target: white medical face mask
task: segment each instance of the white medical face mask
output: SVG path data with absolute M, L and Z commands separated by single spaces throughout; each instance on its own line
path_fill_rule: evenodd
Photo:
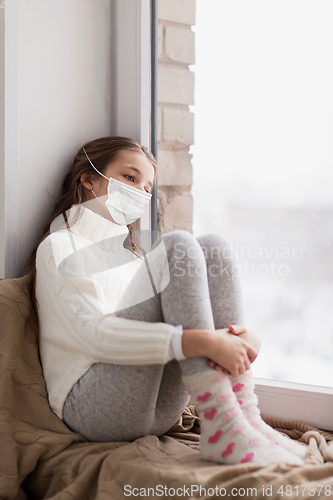
M 137 188 L 128 185 L 111 177 L 109 178 L 98 171 L 89 158 L 84 148 L 83 149 L 86 155 L 93 168 L 101 175 L 108 180 L 108 191 L 107 189 L 108 198 L 105 203 L 114 221 L 122 225 L 128 225 L 140 218 L 145 211 L 150 201 L 152 194 L 142 191 Z M 99 200 L 93 190 L 92 191 L 95 197 L 104 205 L 104 203 Z

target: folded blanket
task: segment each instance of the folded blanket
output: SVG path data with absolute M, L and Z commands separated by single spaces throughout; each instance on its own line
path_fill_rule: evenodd
M 193 406 L 188 405 L 179 422 L 167 434 L 160 437 L 146 436 L 129 443 L 89 443 L 81 436 L 70 431 L 66 426 L 50 409 L 33 329 L 25 333 L 25 322 L 31 306 L 27 288 L 27 279 L 23 278 L 0 280 L 0 454 L 0 498 L 8 500 L 61 499 L 81 500 L 88 499 L 117 499 L 135 496 L 148 496 L 154 498 L 167 498 L 171 496 L 189 498 L 218 498 L 222 496 L 249 496 L 256 498 L 311 498 L 316 497 L 327 498 L 333 487 L 333 435 L 306 426 L 299 430 L 300 424 L 295 424 L 299 437 L 310 445 L 304 466 L 287 465 L 261 466 L 253 464 L 223 465 L 202 461 L 199 450 L 200 422 Z M 288 424 L 280 420 L 274 426 L 288 434 Z M 253 494 L 249 494 L 248 488 L 253 488 Z M 267 416 L 266 423 L 273 424 Z

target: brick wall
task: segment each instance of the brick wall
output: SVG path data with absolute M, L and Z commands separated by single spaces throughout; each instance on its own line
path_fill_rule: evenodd
M 193 211 L 193 201 L 191 191 L 192 179 L 192 167 L 189 147 L 194 143 L 194 114 L 190 112 L 189 105 L 194 104 L 194 73 L 189 70 L 189 64 L 194 64 L 195 51 L 194 34 L 191 30 L 191 26 L 195 24 L 195 0 L 159 0 L 158 5 L 159 30 L 158 61 L 158 190 L 158 230 L 163 234 L 176 229 L 183 229 L 192 233 Z

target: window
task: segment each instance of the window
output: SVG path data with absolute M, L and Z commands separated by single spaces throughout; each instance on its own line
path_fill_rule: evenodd
M 333 350 L 333 264 L 332 250 L 333 240 L 333 176 L 332 172 L 333 152 L 331 145 L 333 117 L 333 37 L 331 26 L 333 7 L 332 2 L 292 1 L 275 3 L 256 0 L 251 2 L 226 0 L 221 2 L 197 0 L 196 49 L 196 131 L 194 151 L 194 234 L 213 231 L 223 233 L 231 240 L 240 265 L 239 270 L 243 286 L 247 325 L 262 336 L 262 352 L 253 366 L 256 377 L 333 387 L 333 371 L 331 361 Z

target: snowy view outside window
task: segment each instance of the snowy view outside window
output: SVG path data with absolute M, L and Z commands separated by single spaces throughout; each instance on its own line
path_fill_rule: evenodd
M 329 0 L 245 0 L 196 0 L 197 8 L 195 31 L 196 36 L 195 91 L 195 145 L 191 148 L 194 177 L 192 191 L 194 202 L 194 236 L 211 232 L 221 233 L 231 241 L 238 259 L 245 310 L 245 326 L 261 335 L 262 346 L 259 356 L 252 366 L 255 377 L 333 387 L 333 60 L 333 2 Z

